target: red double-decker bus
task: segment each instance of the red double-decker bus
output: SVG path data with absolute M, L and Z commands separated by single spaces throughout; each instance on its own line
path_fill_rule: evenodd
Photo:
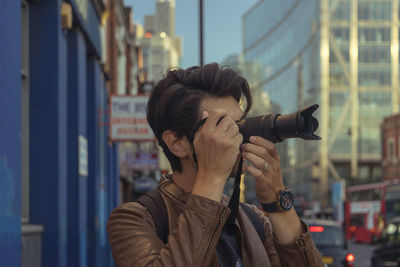
M 354 186 L 347 188 L 347 199 L 345 205 L 345 213 L 346 235 L 348 239 L 354 238 L 356 242 L 368 243 L 372 243 L 380 237 L 382 230 L 386 221 L 393 217 L 400 215 L 400 180 L 394 180 L 386 182 Z

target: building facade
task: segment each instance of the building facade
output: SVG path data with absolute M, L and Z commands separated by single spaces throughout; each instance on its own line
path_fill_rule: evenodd
M 112 266 L 113 262 L 107 241 L 106 224 L 109 213 L 119 202 L 119 180 L 117 150 L 116 145 L 108 142 L 108 126 L 104 123 L 103 112 L 108 110 L 108 95 L 107 83 L 110 77 L 106 68 L 104 22 L 109 6 L 105 0 L 59 0 L 15 1 L 4 0 L 0 5 L 0 101 L 6 105 L 1 105 L 0 126 L 9 130 L 1 131 L 0 150 L 0 196 L 0 261 L 2 266 Z
M 381 128 L 382 136 L 382 159 L 383 177 L 385 181 L 395 180 L 400 178 L 400 115 L 398 114 L 385 118 Z
M 163 32 L 153 35 L 149 38 L 145 37 L 142 41 L 143 52 L 144 66 L 144 70 L 146 74 L 146 81 L 154 83 L 161 79 L 166 73 L 170 68 L 179 66 L 179 56 L 173 39 L 171 38 Z
M 381 156 L 380 127 L 383 117 L 398 111 L 398 70 L 399 52 L 398 1 L 348 0 L 332 1 L 326 0 L 304 1 L 292 0 L 284 4 L 270 1 L 260 1 L 243 15 L 243 54 L 254 89 L 267 94 L 274 110 L 280 113 L 291 113 L 302 107 L 317 103 L 320 107 L 316 114 L 319 120 L 319 127 L 317 134 L 323 137 L 321 141 L 288 140 L 279 145 L 282 161 L 283 173 L 287 184 L 310 201 L 321 200 L 325 206 L 330 194 L 330 185 L 337 180 L 345 179 L 348 184 L 355 184 L 373 182 L 382 179 L 380 160 Z

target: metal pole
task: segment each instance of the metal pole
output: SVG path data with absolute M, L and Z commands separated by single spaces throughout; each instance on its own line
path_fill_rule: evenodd
M 351 103 L 351 114 L 352 118 L 351 135 L 351 177 L 355 180 L 358 176 L 358 162 L 359 158 L 358 154 L 359 130 L 359 124 L 358 93 L 358 12 L 358 0 L 351 0 L 351 13 L 350 36 L 350 73 Z
M 200 66 L 202 66 L 204 62 L 204 54 L 203 37 L 203 0 L 199 0 L 199 30 L 200 54 Z
M 329 81 L 329 20 L 329 0 L 322 0 L 321 3 L 321 37 L 320 47 L 321 79 L 320 83 L 321 83 L 321 135 L 322 139 L 320 145 L 320 159 L 319 163 L 320 173 L 320 191 L 319 199 L 323 208 L 328 207 L 328 185 L 329 171 L 328 173 L 329 165 L 328 144 L 329 130 L 329 98 L 330 94 Z
M 399 112 L 399 92 L 398 94 L 399 83 L 398 79 L 399 79 L 399 34 L 398 27 L 399 29 L 398 11 L 399 5 L 398 1 L 392 0 L 392 10 L 391 33 L 391 77 L 392 109 L 392 113 L 395 114 Z

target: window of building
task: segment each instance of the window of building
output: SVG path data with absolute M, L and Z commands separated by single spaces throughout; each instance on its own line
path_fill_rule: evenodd
M 358 33 L 359 39 L 359 43 L 368 43 L 370 42 L 375 43 L 390 42 L 390 28 L 388 27 L 361 27 L 363 28 L 359 28 Z
M 347 27 L 332 27 L 331 30 L 334 36 L 337 43 L 348 43 L 349 41 L 349 28 Z
M 395 149 L 395 141 L 393 137 L 389 138 L 388 139 L 387 144 L 387 148 L 388 154 L 387 154 L 389 162 L 391 162 L 395 161 L 396 156 Z
M 343 105 L 348 99 L 349 92 L 347 91 L 341 91 L 339 92 L 334 91 L 330 92 L 329 103 L 330 101 L 330 107 L 335 106 L 340 107 L 344 106 Z
M 346 20 L 350 18 L 350 1 L 329 1 L 330 5 L 330 9 L 333 9 L 333 5 L 337 5 L 335 9 L 334 8 L 334 12 L 332 15 L 332 19 L 338 20 L 341 19 Z
M 398 156 L 397 156 L 400 160 L 400 149 L 398 149 Z M 398 138 L 398 144 L 400 144 L 400 135 Z
M 389 64 L 381 64 L 380 65 L 374 64 L 360 64 L 359 67 L 359 73 L 358 80 L 360 86 L 368 86 L 391 85 L 390 74 L 391 69 Z
M 380 2 L 373 0 L 375 1 L 360 1 L 358 4 L 358 19 L 363 20 L 390 20 L 391 16 L 391 4 L 389 0 L 384 0 L 378 1 Z
M 329 70 L 329 74 L 330 78 L 329 83 L 330 81 L 330 85 L 348 85 L 348 80 L 345 75 L 342 66 L 338 64 L 331 64 Z
M 360 45 L 359 48 L 359 63 L 390 63 L 391 56 L 390 45 L 378 46 L 364 45 Z
M 340 55 L 337 55 L 334 49 L 332 48 L 330 49 L 329 60 L 330 63 L 339 63 L 339 56 L 341 56 L 343 60 L 347 63 L 349 63 L 349 46 L 347 45 L 339 45 L 339 49 Z

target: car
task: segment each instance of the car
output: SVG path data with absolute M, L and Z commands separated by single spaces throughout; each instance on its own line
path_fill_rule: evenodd
M 382 232 L 382 236 L 378 241 L 378 247 L 373 251 L 373 255 L 371 259 L 371 264 L 373 267 L 390 266 L 400 266 L 400 217 L 394 217 L 388 221 Z
M 342 225 L 337 222 L 332 220 L 318 219 L 311 219 L 305 221 L 309 226 L 309 230 L 314 241 L 316 246 L 320 252 L 325 266 L 332 267 L 354 267 L 355 256 L 351 253 L 349 253 L 343 230 Z

